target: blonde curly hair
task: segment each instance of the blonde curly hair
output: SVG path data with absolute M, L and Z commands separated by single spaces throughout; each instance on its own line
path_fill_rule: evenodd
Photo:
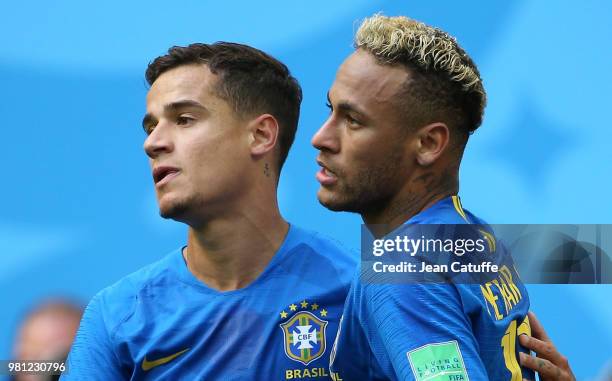
M 426 103 L 427 109 L 442 113 L 471 133 L 481 124 L 486 102 L 486 95 L 478 69 L 472 60 L 459 45 L 454 37 L 439 29 L 403 16 L 391 17 L 376 14 L 362 22 L 356 34 L 354 44 L 356 49 L 362 49 L 374 55 L 379 63 L 391 65 L 401 64 L 407 67 L 415 77 L 406 89 L 407 95 Z M 430 115 L 435 118 L 440 115 Z

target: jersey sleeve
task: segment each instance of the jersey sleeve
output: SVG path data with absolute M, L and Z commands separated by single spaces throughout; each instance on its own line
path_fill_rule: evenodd
M 386 356 L 381 362 L 388 362 L 392 365 L 393 378 L 397 380 L 488 380 L 486 369 L 479 355 L 478 344 L 472 330 L 472 324 L 463 310 L 459 293 L 452 284 L 389 284 L 387 285 L 365 285 L 363 296 L 369 300 L 367 311 L 369 324 L 375 325 L 371 331 L 380 336 L 377 341 L 382 345 L 374 352 L 375 357 Z
M 101 296 L 97 295 L 90 302 L 85 311 L 77 333 L 67 360 L 67 369 L 62 375 L 60 379 L 64 381 L 75 380 L 123 380 L 127 378 L 121 371 L 121 365 L 114 351 L 107 327 L 105 323 L 102 309 L 103 305 Z

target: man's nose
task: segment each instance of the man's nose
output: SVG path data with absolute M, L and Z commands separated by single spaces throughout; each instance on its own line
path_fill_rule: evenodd
M 172 151 L 173 147 L 172 135 L 168 128 L 169 126 L 165 125 L 160 121 L 153 129 L 145 140 L 144 145 L 144 149 L 147 155 L 152 159 L 157 158 L 160 154 L 170 152 Z
M 330 116 L 315 134 L 312 138 L 311 143 L 314 147 L 321 151 L 339 152 L 340 148 L 340 140 L 338 134 L 337 127 L 335 124 L 334 119 L 331 114 Z

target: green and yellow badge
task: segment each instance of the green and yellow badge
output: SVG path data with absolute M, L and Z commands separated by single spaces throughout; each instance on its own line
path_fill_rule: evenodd
M 456 340 L 445 342 L 428 344 L 408 352 L 407 355 L 409 361 L 416 381 L 464 381 L 469 380 L 459 346 Z
M 289 313 L 284 310 L 280 313 L 281 320 L 287 320 L 280 325 L 284 338 L 284 347 L 285 353 L 290 359 L 306 365 L 319 358 L 325 353 L 326 345 L 326 328 L 329 322 L 323 319 L 327 317 L 328 312 L 325 308 L 321 308 L 317 303 L 311 303 L 305 300 L 298 305 L 294 303 L 289 306 Z

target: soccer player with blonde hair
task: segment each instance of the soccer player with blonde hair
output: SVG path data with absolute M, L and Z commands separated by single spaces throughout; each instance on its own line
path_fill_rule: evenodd
M 486 95 L 478 69 L 472 60 L 452 36 L 441 30 L 405 17 L 389 17 L 374 15 L 362 23 L 355 37 L 355 51 L 340 67 L 328 95 L 329 117 L 312 139 L 313 145 L 320 151 L 317 160 L 321 168 L 316 177 L 321 185 L 318 194 L 319 201 L 330 210 L 358 212 L 366 224 L 380 227 L 374 234 L 379 237 L 423 224 L 474 225 L 484 226 L 483 222 L 462 207 L 458 194 L 458 175 L 460 162 L 469 137 L 482 123 Z M 529 368 L 521 368 L 520 359 L 528 353 L 527 344 L 518 335 L 530 335 L 528 294 L 512 266 L 506 268 L 500 277 L 484 284 L 454 282 L 429 284 L 417 283 L 369 282 L 370 278 L 357 276 L 351 287 L 331 359 L 332 377 L 338 380 L 518 380 L 535 377 Z M 490 253 L 502 250 L 489 244 Z

